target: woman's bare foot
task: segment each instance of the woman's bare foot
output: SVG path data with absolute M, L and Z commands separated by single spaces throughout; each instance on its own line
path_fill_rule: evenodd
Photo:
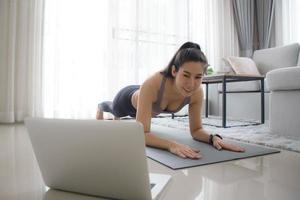
M 103 111 L 102 111 L 99 109 L 97 109 L 96 118 L 98 120 L 103 120 L 104 119 L 103 116 Z

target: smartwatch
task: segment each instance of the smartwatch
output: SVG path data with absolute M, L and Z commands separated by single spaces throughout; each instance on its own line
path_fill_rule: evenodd
M 213 145 L 213 137 L 216 137 L 214 136 L 221 138 L 219 139 L 224 139 L 218 134 L 210 134 L 209 139 L 209 144 Z

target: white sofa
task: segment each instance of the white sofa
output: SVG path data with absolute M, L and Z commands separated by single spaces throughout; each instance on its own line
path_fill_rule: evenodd
M 229 93 L 227 93 L 227 117 L 231 118 L 248 119 L 253 119 L 260 120 L 261 113 L 260 106 L 260 81 L 252 81 L 250 82 L 242 82 L 228 83 L 226 88 Z M 252 58 L 256 64 L 259 71 L 262 75 L 266 75 L 270 71 L 282 68 L 291 67 L 298 65 L 300 65 L 300 58 L 299 54 L 300 50 L 300 45 L 297 43 L 279 47 L 259 50 L 255 51 Z M 212 106 L 217 106 L 219 109 L 211 108 L 211 114 L 216 114 L 220 115 L 222 110 L 222 87 L 220 83 L 217 89 L 218 93 L 217 101 L 210 102 Z M 270 107 L 269 102 L 270 91 L 268 82 L 266 80 L 265 84 L 265 118 L 268 119 L 270 115 L 269 114 Z M 211 100 L 216 97 L 212 94 L 209 98 Z
M 300 64 L 298 59 L 298 64 L 299 66 L 282 68 L 269 71 L 266 76 L 267 83 L 269 87 L 270 93 L 270 109 L 269 116 L 270 126 L 271 132 L 281 135 L 288 136 L 293 136 L 300 137 Z

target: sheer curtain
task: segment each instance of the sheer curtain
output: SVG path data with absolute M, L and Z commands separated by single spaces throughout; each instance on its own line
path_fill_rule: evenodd
M 41 59 L 43 12 L 43 0 L 1 0 L 0 3 L 0 123 L 11 123 L 21 121 L 23 121 L 25 116 L 43 116 L 42 98 L 41 89 L 42 91 L 41 78 L 42 70 Z
M 300 1 L 296 0 L 276 0 L 275 3 L 276 8 L 275 6 L 276 11 L 275 13 L 276 39 L 276 45 L 279 46 L 288 44 L 296 42 L 300 43 L 300 26 L 299 22 L 300 18 Z
M 45 4 L 44 50 L 43 93 L 46 117 L 73 118 L 94 118 L 96 108 L 98 103 L 105 100 L 112 100 L 115 94 L 123 87 L 130 84 L 140 84 L 150 75 L 165 67 L 177 49 L 183 42 L 190 41 L 198 42 L 208 57 L 210 64 L 216 68 L 220 66 L 220 57 L 238 54 L 238 43 L 233 24 L 232 11 L 229 0 L 220 1 L 216 0 L 118 0 L 48 0 Z
M 234 13 L 232 5 L 231 0 L 204 0 L 200 1 L 194 0 L 194 2 L 197 2 L 198 6 L 193 8 L 194 9 L 192 13 L 198 18 L 198 22 L 193 25 L 193 29 L 191 32 L 194 40 L 199 42 L 202 46 L 209 60 L 209 64 L 213 67 L 215 71 L 221 71 L 226 70 L 224 64 L 222 60 L 223 57 L 232 56 L 239 56 L 240 52 L 238 41 L 237 32 L 235 28 L 234 19 Z M 201 10 L 197 9 L 201 7 Z

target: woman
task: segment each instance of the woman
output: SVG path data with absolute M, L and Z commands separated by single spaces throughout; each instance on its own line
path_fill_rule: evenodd
M 151 133 L 150 129 L 151 121 L 151 117 L 163 113 L 174 113 L 179 111 L 185 105 L 189 104 L 189 122 L 190 132 L 193 138 L 199 141 L 209 143 L 219 150 L 224 149 L 240 152 L 245 150 L 238 146 L 224 142 L 221 136 L 214 134 L 210 134 L 203 129 L 201 118 L 201 107 L 203 99 L 203 90 L 201 86 L 202 78 L 205 72 L 207 65 L 207 60 L 200 48 L 198 44 L 190 42 L 185 42 L 175 54 L 166 68 L 162 71 L 156 73 L 148 78 L 141 86 L 137 85 L 128 86 L 121 90 L 115 97 L 113 102 L 104 102 L 98 105 L 97 119 L 103 119 L 103 112 L 110 112 L 117 118 L 127 116 L 136 117 L 136 120 L 142 123 L 144 127 L 146 145 L 167 150 L 174 154 L 184 158 L 199 159 L 201 156 L 198 150 L 177 142 L 163 139 Z

